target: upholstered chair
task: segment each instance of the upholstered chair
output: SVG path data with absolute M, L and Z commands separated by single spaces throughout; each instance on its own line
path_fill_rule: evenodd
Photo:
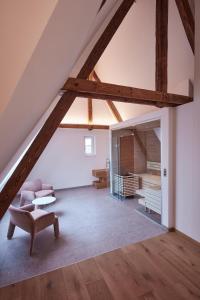
M 20 207 L 24 206 L 26 204 L 31 204 L 32 202 L 35 198 L 35 192 L 31 191 L 21 191 L 20 198 Z
M 22 206 L 26 203 L 28 202 L 29 203 L 36 198 L 48 196 L 54 196 L 55 194 L 54 190 L 52 185 L 43 183 L 42 182 L 40 179 L 37 179 L 33 181 L 27 181 L 23 184 L 21 188 L 20 201 L 20 206 Z
M 59 234 L 59 228 L 58 217 L 52 212 L 47 212 L 43 210 L 39 209 L 34 210 L 34 206 L 33 204 L 29 204 L 19 208 L 12 206 L 9 207 L 10 217 L 10 221 L 7 236 L 8 239 L 11 239 L 14 233 L 15 227 L 16 226 L 31 234 L 31 238 L 30 251 L 30 255 L 32 255 L 33 246 L 35 235 L 42 230 L 51 225 L 55 226 L 54 227 L 54 233 L 56 238 L 58 238 Z

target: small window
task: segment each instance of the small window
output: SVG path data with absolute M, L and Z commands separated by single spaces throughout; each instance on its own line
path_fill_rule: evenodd
M 84 147 L 85 155 L 91 156 L 89 155 L 95 155 L 95 140 L 94 136 L 86 136 L 88 137 L 84 137 Z

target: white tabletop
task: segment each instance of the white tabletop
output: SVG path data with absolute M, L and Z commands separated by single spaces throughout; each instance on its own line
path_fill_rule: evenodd
M 38 205 L 46 205 L 52 203 L 56 201 L 56 198 L 52 196 L 47 196 L 49 197 L 43 197 L 37 198 L 32 201 L 33 204 Z

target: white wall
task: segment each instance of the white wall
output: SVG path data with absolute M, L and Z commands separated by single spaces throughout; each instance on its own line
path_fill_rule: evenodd
M 200 1 L 196 0 L 195 5 L 195 47 L 195 69 L 194 92 L 194 103 L 189 104 L 179 107 L 177 110 L 176 150 L 176 228 L 186 234 L 200 242 L 200 178 L 199 174 L 200 170 Z
M 188 78 L 193 84 L 194 74 L 194 56 L 189 43 L 187 39 L 183 25 L 176 5 L 175 0 L 169 0 L 169 9 L 168 32 L 168 91 L 171 93 L 175 93 L 179 94 L 188 95 L 187 90 L 185 90 L 184 85 L 187 84 Z
M 98 168 L 106 168 L 106 159 L 109 158 L 109 130 L 95 130 L 89 131 L 85 129 L 63 129 L 59 128 L 54 135 L 29 176 L 28 179 L 40 178 L 45 182 L 53 184 L 55 189 L 60 189 L 80 186 L 91 185 L 94 179 L 91 174 L 93 169 Z M 86 156 L 84 153 L 84 136 L 88 135 L 92 135 L 95 136 L 96 142 L 96 156 Z

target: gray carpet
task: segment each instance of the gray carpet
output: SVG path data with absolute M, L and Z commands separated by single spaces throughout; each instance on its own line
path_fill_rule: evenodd
M 50 206 L 44 208 L 49 211 L 55 211 L 59 217 L 60 229 L 60 238 L 54 241 L 53 228 L 50 227 L 38 234 L 35 243 L 32 257 L 29 256 L 29 248 L 30 238 L 28 234 L 20 229 L 16 228 L 13 240 L 7 240 L 6 236 L 8 227 L 9 217 L 8 212 L 1 222 L 0 229 L 1 240 L 0 249 L 0 286 L 2 286 L 22 280 L 57 268 L 107 252 L 120 247 L 152 237 L 163 233 L 164 231 L 161 227 L 135 211 L 138 206 L 137 201 L 133 199 L 121 201 L 112 198 L 107 189 L 101 190 L 97 190 L 92 187 L 87 187 L 60 191 L 56 192 L 57 201 Z

